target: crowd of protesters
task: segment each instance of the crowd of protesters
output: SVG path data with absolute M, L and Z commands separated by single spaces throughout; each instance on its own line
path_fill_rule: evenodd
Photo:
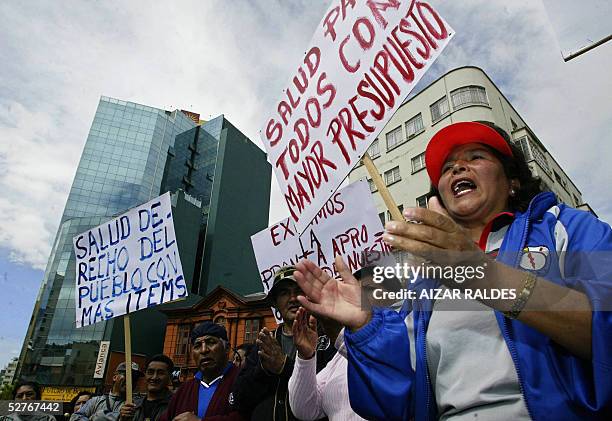
M 228 420 L 279 421 L 328 419 L 332 421 L 348 420 L 475 419 L 489 420 L 550 419 L 612 419 L 612 315 L 604 305 L 611 302 L 611 265 L 596 261 L 608 255 L 595 255 L 588 265 L 576 255 L 561 256 L 553 251 L 612 251 L 612 229 L 591 215 L 557 203 L 553 194 L 541 191 L 539 180 L 533 177 L 523 156 L 502 129 L 485 122 L 463 122 L 443 128 L 430 140 L 425 157 L 432 188 L 429 209 L 411 208 L 404 212 L 406 220 L 387 223 L 383 239 L 390 245 L 424 259 L 430 265 L 488 265 L 485 279 L 471 287 L 516 289 L 517 300 L 473 300 L 479 308 L 443 312 L 443 303 L 433 300 L 373 300 L 372 291 L 377 288 L 395 292 L 406 287 L 419 291 L 434 284 L 442 288 L 458 287 L 447 279 L 422 279 L 405 286 L 396 278 L 386 276 L 382 284 L 372 283 L 372 268 L 364 268 L 353 275 L 340 257 L 334 262 L 341 282 L 306 260 L 277 271 L 267 298 L 284 319 L 274 331 L 262 328 L 254 344 L 240 345 L 231 357 L 226 328 L 209 321 L 196 326 L 190 334 L 192 357 L 198 369 L 194 376 L 172 392 L 174 362 L 164 354 L 149 358 L 142 373 L 137 364 L 116 366 L 111 392 L 98 397 L 82 391 L 71 403 L 70 421 L 165 421 Z M 547 248 L 553 262 L 540 272 L 521 265 L 521 254 L 536 246 Z M 133 380 L 145 376 L 147 393 L 126 404 L 125 373 L 130 368 Z M 40 399 L 40 388 L 34 382 L 17 383 L 13 399 Z M 43 414 L 29 421 L 46 421 L 53 418 Z M 7 418 L 16 421 L 21 417 L 14 414 Z
M 133 390 L 142 376 L 146 387 L 146 394 L 134 394 L 132 403 L 126 403 L 126 363 L 122 362 L 114 368 L 110 392 L 98 396 L 86 391 L 78 393 L 69 404 L 64 419 L 70 421 L 132 421 L 261 420 L 312 420 L 328 418 L 332 420 L 361 419 L 350 408 L 346 378 L 346 357 L 342 342 L 342 325 L 331 320 L 321 320 L 319 328 L 313 316 L 306 313 L 296 298 L 303 293 L 293 276 L 297 268 L 290 266 L 278 271 L 268 297 L 271 305 L 278 309 L 284 321 L 271 333 L 266 327 L 260 331 L 255 344 L 243 344 L 234 349 L 230 360 L 230 346 L 225 327 L 207 320 L 198 325 L 190 332 L 191 354 L 197 368 L 195 375 L 174 390 L 172 382 L 174 363 L 169 357 L 160 354 L 147 359 L 143 372 L 135 361 L 131 365 Z M 16 385 L 13 399 L 18 400 L 41 400 L 41 389 L 35 382 L 24 382 Z M 23 415 L 11 414 L 6 418 L 12 421 L 53 421 L 55 416 L 44 414 Z

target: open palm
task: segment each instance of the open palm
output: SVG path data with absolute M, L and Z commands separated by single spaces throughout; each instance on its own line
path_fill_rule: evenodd
M 317 330 L 317 323 L 315 318 L 309 314 L 304 308 L 299 308 L 292 326 L 293 340 L 300 357 L 306 359 L 310 359 L 314 354 L 316 349 L 318 337 Z
M 351 274 L 342 258 L 338 256 L 336 260 L 336 267 L 343 281 L 339 282 L 332 278 L 312 262 L 307 260 L 300 261 L 296 266 L 295 279 L 306 296 L 297 297 L 301 304 L 309 311 L 315 314 L 332 319 L 353 330 L 358 329 L 367 323 L 370 317 L 370 312 L 364 309 L 361 304 L 361 289 L 357 281 Z

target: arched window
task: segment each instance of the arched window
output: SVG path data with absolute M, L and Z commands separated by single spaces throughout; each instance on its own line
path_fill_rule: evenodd
M 461 105 L 474 104 L 480 104 L 489 105 L 489 103 L 486 94 L 485 88 L 478 86 L 467 86 L 455 90 L 451 92 L 451 98 L 454 109 L 463 106 Z
M 258 333 L 261 327 L 261 319 L 257 318 L 251 319 L 245 319 L 245 330 L 244 343 L 254 343 Z

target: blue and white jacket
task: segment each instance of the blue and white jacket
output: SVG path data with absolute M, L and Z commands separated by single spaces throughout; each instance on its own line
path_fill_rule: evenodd
M 553 282 L 584 292 L 589 298 L 592 308 L 592 360 L 584 360 L 572 355 L 543 334 L 519 321 L 508 319 L 496 311 L 497 321 L 514 363 L 521 391 L 531 418 L 535 420 L 585 420 L 612 419 L 612 312 L 608 311 L 612 306 L 612 228 L 590 214 L 557 203 L 553 193 L 541 193 L 533 199 L 526 213 L 517 213 L 503 240 L 497 260 L 513 267 L 519 267 L 525 251 L 537 249 L 549 249 L 547 263 L 535 273 Z M 432 300 L 419 300 L 409 305 L 407 310 L 413 312 L 416 359 L 414 371 L 411 364 L 409 337 L 404 321 L 406 311 L 399 313 L 389 309 L 375 309 L 370 323 L 354 333 L 346 331 L 345 338 L 348 354 L 348 381 L 351 406 L 361 417 L 379 420 L 436 420 L 437 409 L 427 367 L 426 334 L 433 305 Z M 419 289 L 425 281 L 419 281 L 410 287 Z

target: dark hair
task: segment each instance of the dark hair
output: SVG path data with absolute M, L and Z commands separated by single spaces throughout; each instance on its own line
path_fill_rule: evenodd
M 247 354 L 253 349 L 255 345 L 251 343 L 243 343 L 235 348 L 236 351 L 240 350 L 244 350 L 245 351 L 245 355 L 249 355 Z
M 40 386 L 37 382 L 31 381 L 23 381 L 23 380 L 16 383 L 13 390 L 13 401 L 16 397 L 18 389 L 24 386 L 29 386 L 34 390 L 35 394 L 35 400 L 40 400 L 41 398 L 41 390 Z
M 509 157 L 490 147 L 486 146 L 501 163 L 505 176 L 510 180 L 517 179 L 520 185 L 516 190 L 516 195 L 508 197 L 508 203 L 510 211 L 526 211 L 531 201 L 535 196 L 543 191 L 541 180 L 539 177 L 535 177 L 531 172 L 521 149 L 512 142 L 507 132 L 495 124 L 488 121 L 476 121 L 479 123 L 487 125 L 497 131 L 504 139 L 512 151 L 513 157 Z M 431 184 L 430 191 L 427 195 L 428 199 L 434 196 L 439 196 L 439 190 Z
M 385 276 L 381 284 L 381 285 L 386 291 L 395 292 L 401 290 L 402 286 L 401 282 L 394 276 L 392 277 L 387 277 Z M 353 275 L 359 282 L 362 282 L 365 278 L 370 277 L 374 277 L 374 272 L 375 266 L 364 266 L 355 272 Z
M 241 362 L 246 360 L 253 349 L 257 349 L 255 345 L 251 343 L 244 343 L 232 349 L 234 353 L 233 358 L 236 359 L 236 358 Z M 244 357 L 240 356 L 239 352 L 237 352 L 241 350 L 244 350 Z
M 69 405 L 69 409 L 70 413 L 74 413 L 74 409 L 77 401 L 81 396 L 86 396 L 86 395 L 91 397 L 95 395 L 91 392 L 87 391 L 81 391 L 70 401 Z
M 146 370 L 151 362 L 160 362 L 165 363 L 168 367 L 168 371 L 171 375 L 174 369 L 174 364 L 172 360 L 167 356 L 163 354 L 156 354 L 148 359 L 146 362 L 145 366 L 145 370 Z

